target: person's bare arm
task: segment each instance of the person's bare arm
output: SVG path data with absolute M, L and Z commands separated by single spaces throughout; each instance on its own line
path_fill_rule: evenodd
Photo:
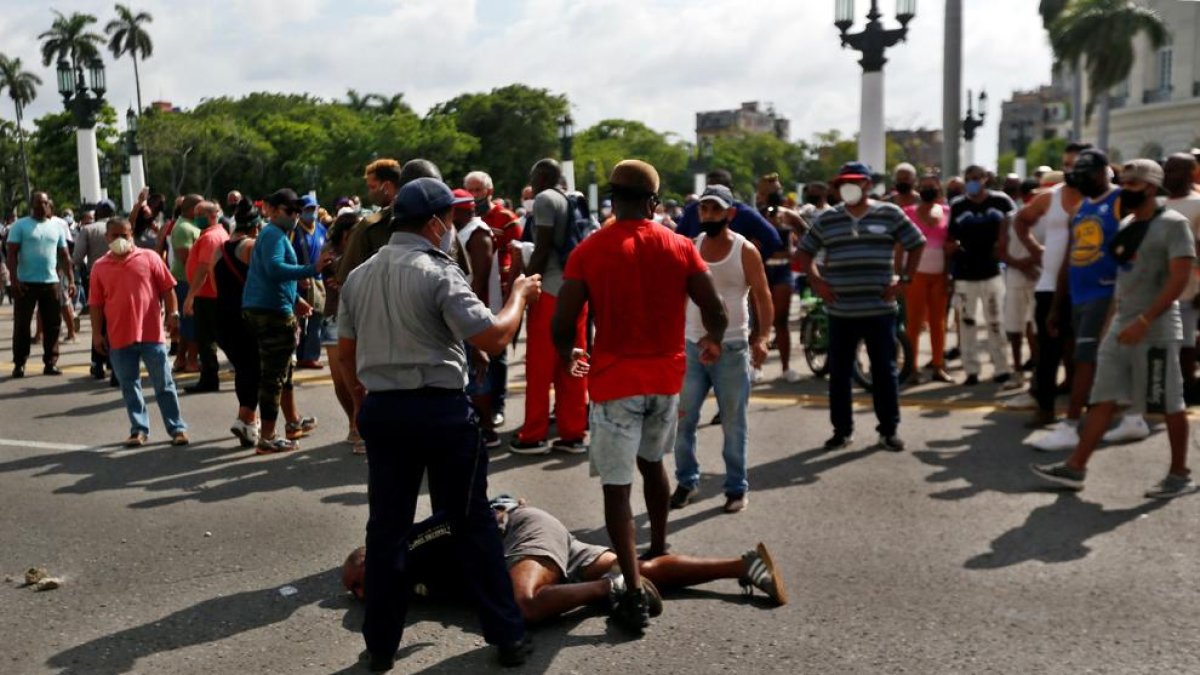
M 1036 264 L 1041 264 L 1044 251 L 1044 246 L 1033 237 L 1032 230 L 1040 219 L 1048 212 L 1053 193 L 1048 192 L 1039 195 L 1017 212 L 1014 222 L 1014 231 L 1018 238 L 1028 251 Z
M 745 278 L 750 290 L 751 304 L 756 318 L 750 337 L 751 359 L 754 368 L 761 367 L 767 356 L 770 328 L 773 322 L 774 311 L 773 302 L 761 255 L 753 245 L 747 242 L 742 251 L 742 261 Z
M 352 378 L 350 384 L 353 389 L 361 394 L 366 392 L 365 388 L 358 379 L 356 353 L 357 345 L 356 340 L 339 336 L 338 343 L 338 358 L 341 365 L 343 373 L 349 373 Z
M 711 273 L 704 271 L 687 277 L 687 294 L 700 310 L 702 322 L 707 333 L 698 344 L 701 350 L 700 361 L 709 366 L 720 358 L 721 346 L 728 323 L 728 317 L 713 280 Z
M 539 227 L 535 226 L 535 248 L 528 264 L 525 268 L 527 274 L 534 274 L 539 275 L 544 274 L 551 252 L 554 248 L 554 227 Z
M 575 347 L 578 338 L 577 331 L 578 318 L 588 300 L 589 295 L 587 287 L 583 281 L 575 279 L 568 279 L 564 283 L 557 298 L 556 310 L 552 320 L 552 339 L 559 356 L 567 366 L 572 375 L 578 377 L 585 375 L 588 371 L 587 354 L 584 350 Z
M 472 277 L 472 289 L 485 305 L 490 303 L 489 290 L 489 283 L 493 260 L 493 239 L 488 229 L 480 228 L 470 238 L 466 247 L 466 251 L 470 266 Z
M 77 292 L 74 276 L 74 269 L 71 260 L 69 249 L 64 247 L 58 249 L 58 272 L 60 276 L 66 278 L 68 286 L 69 298 L 75 299 Z
M 166 317 L 166 325 L 170 333 L 173 335 L 177 334 L 179 324 L 178 303 L 173 288 L 168 288 L 160 293 L 160 298 L 164 306 Z
M 1183 291 L 1193 270 L 1195 259 L 1188 257 L 1172 258 L 1169 263 L 1169 275 L 1166 283 L 1151 305 L 1130 324 L 1122 328 L 1117 340 L 1124 345 L 1135 345 L 1141 342 L 1149 328 L 1158 317 L 1171 308 Z
M 527 277 L 523 275 L 514 281 L 513 290 L 508 301 L 498 315 L 492 326 L 466 339 L 469 344 L 490 354 L 499 354 L 510 344 L 519 326 L 527 303 L 537 298 L 541 291 L 541 277 L 537 275 Z
M 14 299 L 20 298 L 24 287 L 19 280 L 17 273 L 20 244 L 12 243 L 8 243 L 6 261 L 10 273 L 11 287 L 11 291 Z
M 189 291 L 184 301 L 183 312 L 184 316 L 192 316 L 194 312 L 194 301 L 197 292 L 204 284 L 211 274 L 217 258 L 221 253 L 219 249 L 214 251 L 214 255 L 209 261 L 203 261 L 198 264 L 193 276 L 189 281 Z

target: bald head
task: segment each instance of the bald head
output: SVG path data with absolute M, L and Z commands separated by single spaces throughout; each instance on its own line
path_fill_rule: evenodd
M 188 194 L 182 198 L 179 204 L 180 215 L 187 218 L 194 218 L 196 207 L 204 201 L 203 196 L 196 194 Z
M 562 171 L 561 166 L 556 160 L 549 158 L 545 158 L 535 163 L 532 168 L 530 174 L 530 183 L 535 195 L 545 190 L 557 187 L 561 181 L 562 177 Z
M 1193 180 L 1198 167 L 1196 159 L 1190 153 L 1176 153 L 1168 157 L 1164 165 L 1164 187 L 1170 198 L 1184 198 L 1191 194 L 1195 188 Z
M 209 227 L 216 225 L 221 214 L 219 205 L 211 201 L 203 201 L 196 205 L 194 218 L 207 220 Z
M 609 178 L 609 183 L 612 190 L 613 213 L 621 220 L 651 218 L 657 203 L 657 194 L 660 184 L 659 174 L 653 166 L 640 160 L 624 160 L 615 166 Z
M 398 189 L 419 178 L 432 178 L 443 182 L 443 178 L 439 168 L 431 161 L 424 159 L 413 159 L 404 164 L 400 172 L 398 185 Z

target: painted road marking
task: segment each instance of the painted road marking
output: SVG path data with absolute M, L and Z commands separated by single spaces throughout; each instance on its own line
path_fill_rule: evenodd
M 0 446 L 7 446 L 23 448 L 68 451 L 80 451 L 89 449 L 88 446 L 65 444 L 50 443 L 37 441 L 29 441 L 9 439 L 0 439 Z

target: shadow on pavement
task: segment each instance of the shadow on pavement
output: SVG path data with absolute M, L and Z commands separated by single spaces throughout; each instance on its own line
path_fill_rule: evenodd
M 926 450 L 915 451 L 913 455 L 922 462 L 940 470 L 927 477 L 927 482 L 937 484 L 964 481 L 967 485 L 955 485 L 930 495 L 932 499 L 949 500 L 967 499 L 989 491 L 1010 494 L 1025 493 L 1039 484 L 1025 467 L 1037 458 L 1034 451 L 1022 444 L 1023 436 L 1013 437 L 1010 430 L 1003 430 L 998 418 L 1006 413 L 995 411 L 983 416 L 984 424 L 961 426 L 963 435 L 957 439 L 933 440 L 926 443 Z
M 1073 492 L 1062 492 L 1053 503 L 1034 509 L 1024 524 L 1005 533 L 991 543 L 992 550 L 969 559 L 964 565 L 968 570 L 996 569 L 1031 561 L 1050 563 L 1070 562 L 1086 557 L 1092 550 L 1085 544 L 1089 539 L 1111 531 L 1142 516 L 1164 507 L 1168 502 L 1164 500 L 1150 501 L 1129 509 L 1105 510 L 1101 505 L 1083 501 Z

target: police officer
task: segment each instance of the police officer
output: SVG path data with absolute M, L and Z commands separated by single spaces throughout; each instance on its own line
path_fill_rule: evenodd
M 469 203 L 470 198 L 455 198 L 443 181 L 420 177 L 401 188 L 393 203 L 392 235 L 387 245 L 348 276 L 339 304 L 339 351 L 346 372 L 355 372 L 358 386 L 367 390 L 358 422 L 369 460 L 369 519 L 367 527 L 366 606 L 363 631 L 373 671 L 390 670 L 402 634 L 407 607 L 405 557 L 422 477 L 426 470 L 433 509 L 447 515 L 460 559 L 469 567 L 465 577 L 479 606 L 485 640 L 499 646 L 500 663 L 510 666 L 522 665 L 531 650 L 504 560 L 502 544 L 487 497 L 487 457 L 476 416 L 464 391 L 468 379 L 464 342 L 495 355 L 511 344 L 527 303 L 540 295 L 540 276 L 517 278 L 506 306 L 496 316 L 476 297 L 458 265 L 438 245 L 452 229 L 451 210 L 456 203 Z

